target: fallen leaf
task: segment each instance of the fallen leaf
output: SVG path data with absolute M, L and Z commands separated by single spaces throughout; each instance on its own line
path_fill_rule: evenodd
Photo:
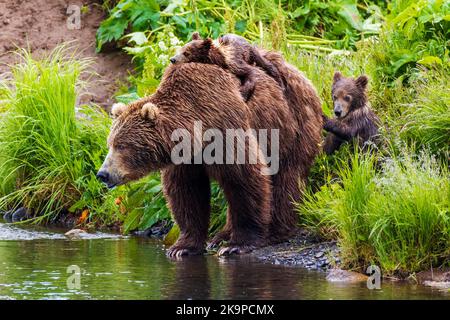
M 89 211 L 90 210 L 87 209 L 83 210 L 81 215 L 80 218 L 79 218 L 77 223 L 80 224 L 86 221 L 88 217 L 89 213 Z

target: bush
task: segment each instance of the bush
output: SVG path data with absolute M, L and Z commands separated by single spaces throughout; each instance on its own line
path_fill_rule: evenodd
M 416 82 L 415 87 L 417 91 L 414 101 L 400 106 L 404 111 L 404 115 L 400 121 L 400 135 L 409 142 L 430 150 L 435 154 L 441 155 L 443 159 L 448 159 L 450 148 L 450 88 L 448 84 L 450 81 L 450 68 L 423 71 L 420 78 Z
M 0 188 L 1 192 L 0 207 L 11 208 L 21 205 L 33 209 L 39 221 L 48 220 L 55 217 L 65 209 L 76 210 L 89 209 L 91 214 L 108 214 L 99 216 L 104 221 L 108 221 L 112 213 L 113 195 L 105 195 L 103 186 L 96 180 L 95 173 L 107 152 L 105 143 L 110 123 L 109 116 L 99 109 L 84 106 L 76 113 L 75 109 L 78 92 L 82 85 L 79 79 L 80 74 L 86 69 L 88 62 L 69 55 L 66 48 L 60 46 L 53 53 L 39 61 L 32 58 L 30 53 L 23 51 L 19 54 L 23 62 L 12 67 L 13 79 L 3 84 L 3 102 L 5 110 L 0 121 Z
M 416 159 L 404 152 L 400 158 L 385 159 L 380 172 L 377 172 L 375 156 L 354 154 L 349 167 L 344 162 L 338 173 L 338 180 L 324 186 L 316 193 L 307 193 L 302 204 L 297 205 L 303 225 L 329 239 L 337 239 L 342 250 L 342 255 L 345 266 L 358 268 L 374 263 L 378 265 L 388 274 L 405 271 L 410 272 L 419 271 L 432 266 L 449 265 L 450 244 L 450 188 L 449 173 L 446 168 L 441 168 L 435 160 L 427 154 L 423 153 Z

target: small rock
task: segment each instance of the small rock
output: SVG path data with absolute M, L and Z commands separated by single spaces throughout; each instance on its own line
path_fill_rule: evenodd
M 321 251 L 319 252 L 315 255 L 315 259 L 316 257 L 317 259 L 322 257 L 324 254 L 324 253 L 325 252 Z
M 68 239 L 73 240 L 82 239 L 82 236 L 85 234 L 87 234 L 87 232 L 81 229 L 72 229 L 64 234 Z
M 450 282 L 446 281 L 425 281 L 422 283 L 426 286 L 429 286 L 434 288 L 443 289 L 450 289 Z
M 368 276 L 365 275 L 360 273 L 349 271 L 338 269 L 331 269 L 328 273 L 326 279 L 331 282 L 349 282 L 347 283 L 356 282 L 360 282 L 367 281 L 368 277 Z
M 12 222 L 19 222 L 28 219 L 29 215 L 29 211 L 27 208 L 23 207 L 22 207 L 18 209 L 12 214 L 11 220 L 12 218 Z
M 281 264 L 279 260 L 277 259 L 275 259 L 274 262 L 275 265 L 280 265 Z
M 8 210 L 10 211 L 6 211 L 3 215 L 3 220 L 4 218 L 5 222 L 10 223 L 12 222 L 12 216 L 13 212 L 12 210 Z

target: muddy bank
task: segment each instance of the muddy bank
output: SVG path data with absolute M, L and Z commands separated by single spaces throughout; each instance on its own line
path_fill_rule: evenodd
M 49 52 L 58 45 L 67 42 L 78 52 L 80 57 L 89 58 L 93 61 L 91 68 L 96 74 L 89 81 L 88 90 L 80 99 L 79 103 L 87 103 L 92 102 L 107 108 L 113 103 L 112 98 L 119 85 L 126 81 L 128 70 L 132 69 L 130 57 L 119 50 L 110 50 L 110 52 L 98 54 L 95 53 L 95 35 L 98 27 L 105 15 L 101 7 L 101 1 L 87 0 L 82 1 L 78 0 L 69 1 L 63 0 L 37 0 L 33 1 L 21 0 L 0 0 L 0 23 L 1 27 L 0 40 L 0 78 L 10 77 L 8 66 L 17 62 L 17 55 L 13 52 L 17 47 L 28 48 L 37 57 Z M 69 16 L 67 10 L 69 4 L 81 7 L 80 28 L 71 30 L 66 26 Z

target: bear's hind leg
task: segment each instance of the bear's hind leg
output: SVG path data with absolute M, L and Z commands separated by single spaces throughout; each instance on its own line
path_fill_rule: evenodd
M 298 219 L 295 211 L 294 202 L 298 202 L 300 199 L 300 178 L 299 169 L 294 167 L 288 170 L 289 166 L 280 167 L 280 171 L 273 177 L 272 196 L 272 221 L 269 229 L 270 239 L 271 243 L 277 243 L 285 241 L 294 235 L 297 229 Z
M 267 176 L 261 175 L 261 165 L 234 165 L 233 170 L 238 171 L 232 174 L 228 173 L 219 182 L 223 189 L 228 202 L 231 224 L 231 233 L 229 242 L 226 247 L 223 247 L 219 250 L 218 255 L 225 255 L 246 253 L 251 251 L 255 248 L 267 244 L 267 233 L 270 220 L 270 207 L 271 193 L 270 180 Z
M 198 165 L 179 165 L 162 170 L 162 176 L 164 191 L 167 200 L 176 222 L 180 228 L 180 236 L 176 243 L 167 250 L 168 257 L 179 257 L 185 255 L 190 255 L 203 254 L 208 231 L 210 211 L 210 181 L 203 167 Z

